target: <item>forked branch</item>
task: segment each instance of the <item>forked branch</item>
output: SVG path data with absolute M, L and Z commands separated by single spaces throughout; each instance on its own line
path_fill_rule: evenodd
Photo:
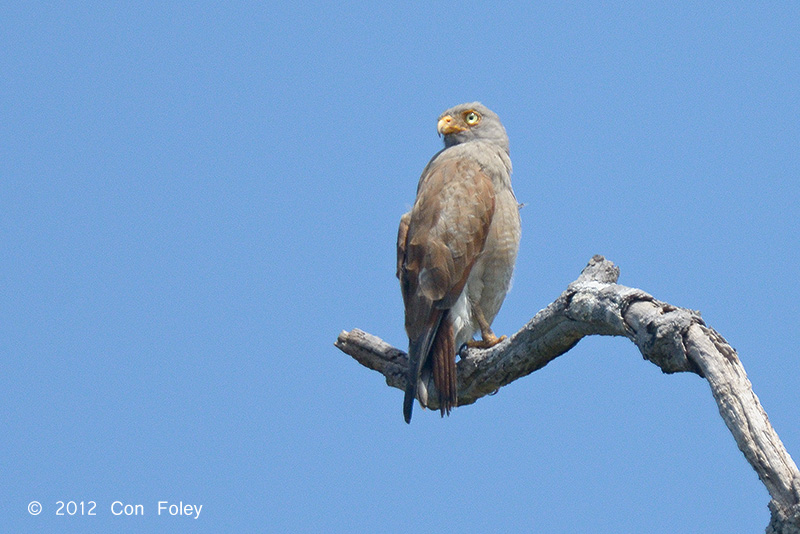
M 552 303 L 540 312 L 518 332 L 502 343 L 489 349 L 465 349 L 458 364 L 458 405 L 468 405 L 506 385 L 537 370 L 575 346 L 586 335 L 624 336 L 632 341 L 647 360 L 658 366 L 666 373 L 691 372 L 707 379 L 721 415 L 743 453 L 772 497 L 769 507 L 773 515 L 767 534 L 800 534 L 800 472 L 773 428 L 755 393 L 735 350 L 715 331 L 704 323 L 698 312 L 663 303 L 643 291 L 616 284 L 620 270 L 601 256 L 594 256 L 577 279 Z M 365 332 L 356 329 L 340 334 L 335 345 L 363 365 L 384 374 L 388 385 L 404 390 L 406 385 L 407 359 L 406 353 Z M 436 409 L 437 394 L 429 395 L 429 408 Z

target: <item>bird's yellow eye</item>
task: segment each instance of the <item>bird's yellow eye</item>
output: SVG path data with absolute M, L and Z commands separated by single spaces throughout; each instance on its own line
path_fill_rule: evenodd
M 481 118 L 479 114 L 474 111 L 469 111 L 464 115 L 464 119 L 467 124 L 471 126 L 477 124 L 480 120 Z

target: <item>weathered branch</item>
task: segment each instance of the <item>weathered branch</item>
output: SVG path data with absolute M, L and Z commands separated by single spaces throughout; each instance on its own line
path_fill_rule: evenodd
M 616 284 L 620 270 L 601 256 L 594 256 L 577 279 L 552 303 L 540 312 L 518 332 L 502 343 L 490 349 L 465 349 L 458 364 L 458 405 L 468 405 L 506 385 L 539 369 L 577 344 L 580 339 L 589 335 L 625 336 L 633 342 L 647 360 L 660 367 L 664 373 L 691 372 L 707 379 L 721 415 L 745 457 L 755 470 L 772 497 L 769 507 L 772 513 L 768 534 L 800 534 L 800 472 L 780 440 L 755 394 L 735 351 L 717 332 L 705 325 L 698 312 L 663 303 L 643 291 Z M 406 353 L 365 332 L 356 329 L 339 335 L 335 345 L 365 366 L 384 374 L 388 385 L 404 390 L 406 385 L 407 358 Z M 429 408 L 436 409 L 437 394 L 429 395 Z

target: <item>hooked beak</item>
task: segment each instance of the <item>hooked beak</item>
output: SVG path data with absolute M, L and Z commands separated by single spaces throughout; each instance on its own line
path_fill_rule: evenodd
M 439 119 L 437 126 L 438 133 L 441 135 L 447 135 L 457 133 L 465 130 L 466 129 L 456 124 L 454 120 L 451 115 L 447 115 Z

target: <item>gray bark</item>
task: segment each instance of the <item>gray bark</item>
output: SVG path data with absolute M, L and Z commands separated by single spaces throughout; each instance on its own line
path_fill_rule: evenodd
M 720 413 L 740 449 L 770 493 L 771 522 L 765 531 L 769 534 L 800 534 L 800 472 L 772 426 L 755 393 L 735 350 L 714 330 L 706 325 L 698 312 L 661 302 L 643 291 L 616 284 L 620 270 L 601 256 L 594 256 L 577 279 L 552 303 L 540 312 L 518 332 L 502 343 L 489 349 L 465 349 L 458 364 L 458 406 L 468 405 L 506 385 L 539 369 L 577 344 L 580 339 L 589 335 L 625 336 L 636 344 L 645 359 L 660 367 L 664 373 L 691 372 L 705 378 L 718 405 Z M 404 390 L 406 385 L 407 359 L 406 353 L 365 332 L 356 329 L 340 334 L 335 345 L 363 365 L 384 374 L 388 385 Z M 436 410 L 437 394 L 429 396 L 429 408 Z

